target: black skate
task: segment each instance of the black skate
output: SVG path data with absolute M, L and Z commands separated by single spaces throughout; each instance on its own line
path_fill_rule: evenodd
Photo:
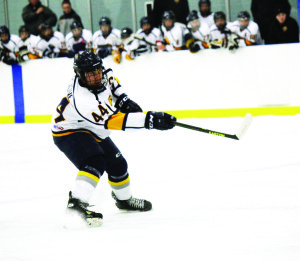
M 70 190 L 69 195 L 69 199 L 67 207 L 67 212 L 73 214 L 73 213 L 78 215 L 85 221 L 88 226 L 93 227 L 99 226 L 102 225 L 103 221 L 103 215 L 100 213 L 95 212 L 88 210 L 89 204 L 81 201 L 79 199 L 75 198 L 72 197 L 72 193 Z
M 114 193 L 115 192 L 112 192 L 112 196 L 116 201 L 116 205 L 119 209 L 128 210 L 129 210 L 148 211 L 152 209 L 152 205 L 151 202 L 148 201 L 143 199 L 139 199 L 131 197 L 130 199 L 126 200 L 119 200 Z

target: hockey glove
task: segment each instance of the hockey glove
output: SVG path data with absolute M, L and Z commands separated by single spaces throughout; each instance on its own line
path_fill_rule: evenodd
M 81 42 L 74 44 L 73 45 L 73 49 L 76 54 L 80 52 L 80 51 L 84 51 L 86 48 L 86 44 L 83 39 Z
M 199 51 L 200 51 L 200 46 L 196 43 L 194 42 L 189 45 L 189 49 L 191 53 L 195 53 Z
M 149 129 L 168 130 L 173 128 L 175 126 L 171 123 L 176 121 L 176 118 L 173 116 L 169 114 L 163 112 L 159 112 L 149 111 L 146 116 L 145 123 L 145 128 L 148 129 Z
M 98 56 L 102 59 L 103 59 L 110 55 L 111 53 L 111 48 L 106 47 L 102 47 L 98 49 Z
M 134 101 L 130 100 L 126 94 L 121 94 L 123 95 L 120 95 L 115 104 L 115 107 L 119 109 L 123 113 L 140 112 L 142 112 L 142 108 L 136 103 Z
M 47 48 L 43 53 L 43 57 L 54 58 L 56 58 L 58 55 L 59 54 L 54 51 L 55 50 L 55 46 L 54 46 L 50 44 Z

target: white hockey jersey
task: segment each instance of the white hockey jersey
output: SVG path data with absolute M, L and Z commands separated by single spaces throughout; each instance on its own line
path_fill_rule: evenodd
M 162 40 L 161 31 L 157 28 L 154 27 L 151 32 L 147 35 L 148 34 L 145 34 L 143 29 L 139 29 L 136 33 L 132 35 L 133 39 L 129 44 L 125 44 L 124 47 L 127 52 L 130 53 L 134 51 L 137 53 L 141 53 L 158 51 L 157 46 L 157 42 L 161 42 Z
M 188 33 L 190 33 L 189 32 L 185 25 L 181 23 L 175 22 L 173 28 L 168 31 L 165 27 L 164 25 L 161 25 L 162 36 L 163 38 L 166 42 L 167 43 L 166 48 L 167 51 L 172 51 L 185 49 L 185 42 L 184 35 Z
M 211 13 L 209 16 L 205 17 L 201 16 L 201 14 L 198 10 L 198 16 L 200 20 L 201 25 L 202 23 L 206 23 L 207 24 L 209 28 L 213 25 L 215 24 L 214 19 L 214 13 Z
M 55 136 L 64 136 L 76 132 L 87 132 L 93 135 L 97 141 L 104 139 L 110 135 L 112 130 L 118 130 L 143 129 L 144 127 L 146 115 L 143 113 L 121 113 L 118 109 L 113 106 L 118 96 L 124 93 L 123 88 L 115 78 L 111 69 L 109 69 L 103 72 L 107 80 L 105 84 L 106 90 L 98 94 L 91 93 L 87 88 L 80 86 L 77 76 L 73 77 L 68 87 L 66 95 L 61 101 L 56 110 L 52 118 L 51 124 L 52 126 L 52 134 Z
M 238 44 L 237 39 L 238 41 L 238 36 L 234 31 L 232 25 L 232 23 L 226 23 L 226 26 L 224 30 L 226 33 L 220 31 L 215 24 L 210 28 L 210 40 L 211 48 L 222 48 L 220 47 L 226 48 L 230 46 L 235 45 L 237 46 Z
M 31 34 L 25 41 L 21 40 L 20 41 L 18 45 L 19 51 L 19 56 L 21 57 L 21 61 L 26 61 L 30 59 L 34 59 L 38 58 L 29 52 L 32 48 L 31 46 L 34 41 L 35 43 L 35 39 L 38 37 L 36 36 Z
M 93 40 L 92 32 L 91 31 L 86 29 L 82 29 L 82 36 L 78 39 L 76 40 L 74 37 L 72 32 L 71 32 L 67 34 L 65 40 L 66 38 L 66 45 L 68 50 L 73 50 L 73 45 L 76 44 L 81 43 L 81 42 L 86 44 L 86 47 L 84 48 L 88 49 L 92 48 L 92 44 Z
M 110 46 L 112 47 L 121 45 L 122 41 L 121 40 L 121 31 L 117 29 L 113 28 L 110 34 L 106 37 L 104 37 L 101 30 L 96 31 L 93 35 L 93 48 L 96 53 L 98 52 L 99 48 Z
M 202 49 L 208 48 L 208 46 L 210 38 L 210 30 L 207 24 L 205 23 L 201 23 L 200 21 L 200 27 L 199 29 L 195 31 L 191 29 L 189 29 L 189 30 L 196 42 L 200 47 Z
M 243 47 L 255 44 L 257 45 L 262 44 L 262 42 L 261 38 L 258 24 L 253 21 L 249 21 L 249 23 L 248 27 L 241 31 L 240 28 L 240 24 L 238 20 L 236 21 L 234 21 L 231 25 L 232 29 L 236 34 L 240 36 L 240 39 L 238 39 L 239 47 Z
M 66 50 L 66 46 L 65 39 L 62 33 L 57 31 L 55 31 L 53 37 L 48 41 L 47 41 L 39 36 L 36 36 L 38 37 L 32 39 L 31 44 L 28 48 L 29 52 L 41 58 L 43 57 L 43 54 L 44 52 L 48 47 L 50 45 L 54 46 L 54 50 L 52 50 L 56 53 L 60 53 L 58 52 Z
M 10 36 L 10 41 L 9 39 L 8 43 L 4 43 L 0 41 L 0 49 L 4 49 L 8 51 L 10 57 L 16 60 L 19 51 L 19 47 L 18 46 L 21 39 L 18 35 L 12 34 Z

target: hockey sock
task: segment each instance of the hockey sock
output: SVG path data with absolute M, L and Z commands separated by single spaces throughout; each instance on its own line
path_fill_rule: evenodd
M 73 198 L 77 198 L 84 202 L 88 203 L 99 181 L 99 178 L 87 172 L 83 171 L 79 171 L 77 176 L 76 179 L 74 187 L 72 191 Z
M 116 196 L 119 200 L 126 200 L 130 198 L 131 196 L 130 181 L 128 173 L 126 173 L 123 179 L 121 176 L 119 180 L 114 179 L 113 177 L 109 176 L 109 181 L 108 181 L 112 189 Z

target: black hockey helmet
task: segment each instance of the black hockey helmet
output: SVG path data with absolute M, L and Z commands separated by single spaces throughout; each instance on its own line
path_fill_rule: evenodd
M 111 20 L 107 17 L 101 17 L 99 21 L 99 26 L 101 27 L 103 25 L 107 25 L 111 26 Z
M 40 34 L 41 38 L 46 39 L 44 40 L 48 41 L 52 38 L 54 33 L 53 32 L 52 27 L 51 25 L 47 23 L 43 23 L 41 27 L 41 31 Z M 46 30 L 49 29 L 51 30 L 51 33 L 49 35 L 45 35 L 45 30 Z
M 132 29 L 131 29 L 128 27 L 124 27 L 121 31 L 121 38 L 123 39 L 127 39 L 125 38 L 131 37 L 129 36 L 133 33 Z
M 0 29 L 0 35 L 2 34 L 6 34 L 5 33 L 9 35 L 10 35 L 10 32 L 7 26 L 3 25 L 5 26 L 1 26 Z
M 173 11 L 165 11 L 162 16 L 162 20 L 167 20 L 168 19 L 176 21 L 175 20 L 175 15 Z
M 42 32 L 47 29 L 52 29 L 52 26 L 51 25 L 47 23 L 43 23 L 41 27 L 41 30 Z
M 224 12 L 220 11 L 216 12 L 214 14 L 214 20 L 216 23 L 216 20 L 221 18 L 225 20 L 226 22 L 226 16 Z
M 101 86 L 89 86 L 86 84 L 86 80 L 85 73 L 95 71 L 99 69 L 103 71 L 104 69 L 102 59 L 92 51 L 90 50 L 86 50 L 82 52 L 79 52 L 81 53 L 75 55 L 73 67 L 74 71 L 79 78 L 83 83 L 81 84 L 82 86 L 87 88 L 91 91 L 99 93 L 105 89 L 103 83 L 106 79 L 103 78 L 101 82 Z
M 198 3 L 200 9 L 200 5 L 206 3 L 210 6 L 211 6 L 211 1 L 209 0 L 200 0 Z
M 145 16 L 141 18 L 140 22 L 140 26 L 142 29 L 143 24 L 147 23 L 151 25 L 152 27 L 153 23 L 152 19 L 148 16 Z
M 102 59 L 92 51 L 90 50 L 86 50 L 76 55 L 75 54 L 73 68 L 76 74 L 80 77 L 82 73 L 93 71 L 97 69 L 102 69 L 103 65 Z
M 191 11 L 188 15 L 186 19 L 187 23 L 188 23 L 195 20 L 199 19 L 199 18 L 198 14 L 196 10 L 192 10 L 194 11 Z
M 237 19 L 241 19 L 250 20 L 250 15 L 248 11 L 241 11 L 239 12 L 237 17 L 239 18 Z
M 70 29 L 72 30 L 78 28 L 83 28 L 82 24 L 78 21 L 76 21 L 72 22 L 72 24 L 70 25 Z
M 19 36 L 22 32 L 25 32 L 30 33 L 28 27 L 25 25 L 21 25 L 23 26 L 20 26 L 18 32 L 19 32 Z
M 0 35 L 3 34 L 8 34 L 8 36 L 7 40 L 3 41 L 2 39 L 2 42 L 6 44 L 7 43 L 10 41 L 10 32 L 7 26 L 1 26 L 0 29 Z

